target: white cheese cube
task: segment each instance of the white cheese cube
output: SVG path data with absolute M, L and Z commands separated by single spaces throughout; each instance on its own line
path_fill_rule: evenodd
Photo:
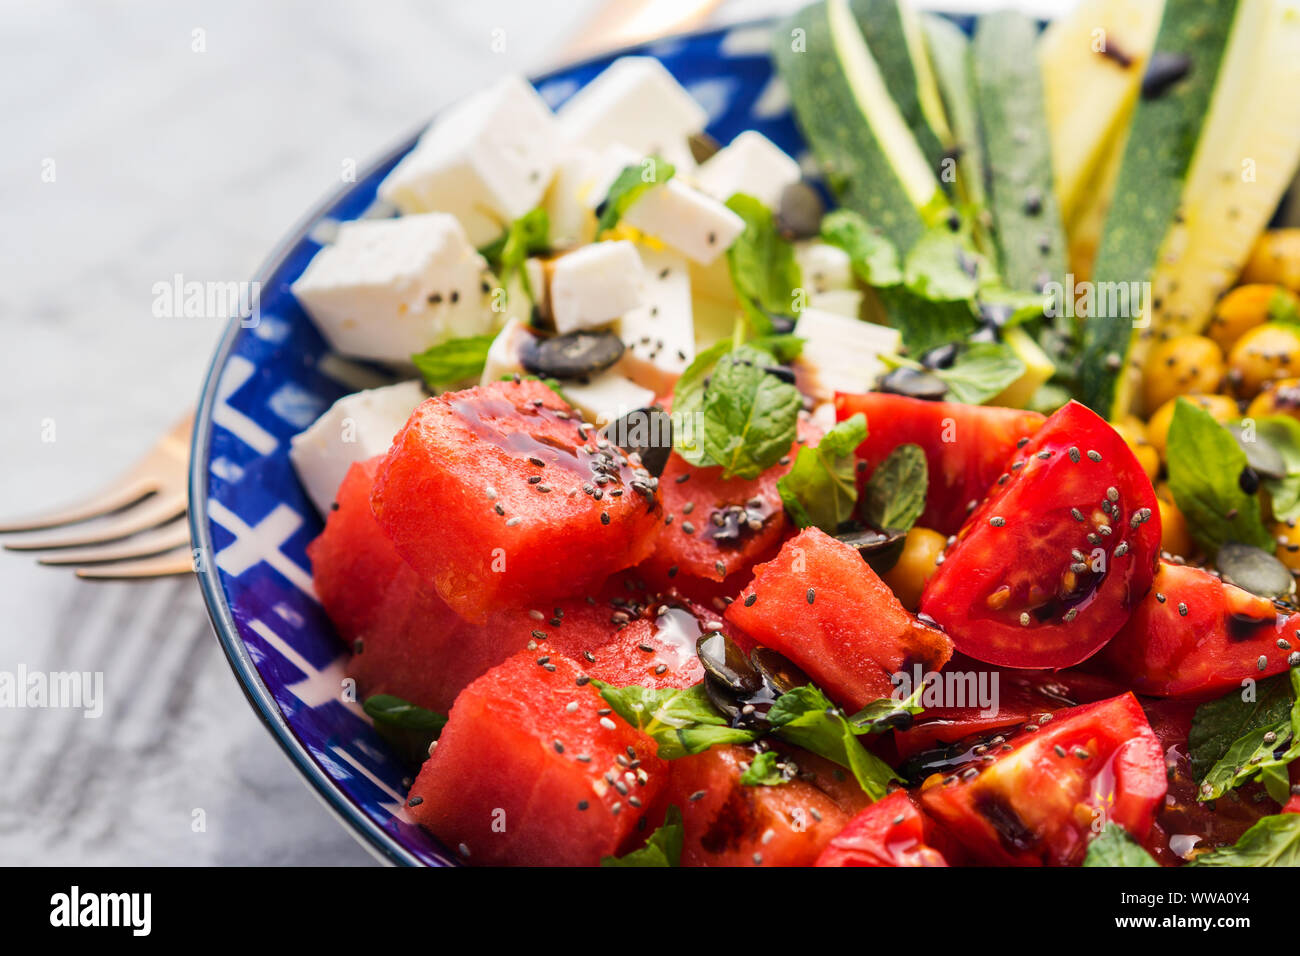
M 647 407 L 652 404 L 655 398 L 654 392 L 635 383 L 612 368 L 584 382 L 573 380 L 560 381 L 559 385 L 564 395 L 576 409 L 582 413 L 585 420 L 603 426 L 632 411 Z
M 322 516 L 329 513 L 338 488 L 350 465 L 387 452 L 395 435 L 426 396 L 419 381 L 408 381 L 343 396 L 305 431 L 291 438 L 289 457 L 308 496 Z
M 897 353 L 902 339 L 897 330 L 817 309 L 804 309 L 796 323 L 794 334 L 804 340 L 799 363 L 810 375 L 811 381 L 807 389 L 816 399 L 829 400 L 835 392 L 860 393 L 868 391 L 885 368 L 878 356 Z
M 640 257 L 633 242 L 625 240 L 596 242 L 560 257 L 552 262 L 548 296 L 550 313 L 557 332 L 562 334 L 606 325 L 641 303 L 644 294 L 645 276 Z
M 801 173 L 797 162 L 764 136 L 756 131 L 746 131 L 734 138 L 731 143 L 702 164 L 695 173 L 696 183 L 704 192 L 723 202 L 738 192 L 751 195 L 773 210 L 777 209 L 782 192 L 789 185 L 799 181 Z
M 619 366 L 621 371 L 639 384 L 659 395 L 667 392 L 695 356 L 695 337 L 690 272 L 687 260 L 671 251 L 642 247 L 641 258 L 646 277 L 645 293 L 642 303 L 616 321 L 613 327 L 623 342 L 626 350 Z
M 623 57 L 616 61 L 563 105 L 556 114 L 563 137 L 569 144 L 598 149 L 617 143 L 625 144 L 642 158 L 657 154 L 683 171 L 694 166 L 688 144 L 688 137 L 703 130 L 708 120 L 707 113 L 673 77 L 657 59 L 650 57 Z
M 510 74 L 453 107 L 437 119 L 415 147 L 381 183 L 378 195 L 405 213 L 440 211 L 457 216 L 474 246 L 481 246 L 496 238 L 514 220 L 539 205 L 559 157 L 559 131 L 553 114 L 527 81 Z
M 817 240 L 807 240 L 795 243 L 795 258 L 801 269 L 804 286 L 810 295 L 836 290 L 853 289 L 857 287 L 850 257 L 842 248 Z
M 533 336 L 527 321 L 512 317 L 495 337 L 489 348 L 480 382 L 481 386 L 504 379 L 515 374 L 528 374 L 522 365 L 521 356 L 525 340 Z
M 861 317 L 864 297 L 863 292 L 857 289 L 833 289 L 818 293 L 813 293 L 808 296 L 808 308 L 831 312 L 855 319 Z
M 291 289 L 335 351 L 357 357 L 408 364 L 410 356 L 448 338 L 486 334 L 494 325 L 490 287 L 485 291 L 486 263 L 469 242 L 456 218 L 443 212 L 390 219 L 362 220 L 341 224 L 336 241 L 320 251 Z
M 568 152 L 560 161 L 545 196 L 544 205 L 548 215 L 550 234 L 549 238 L 552 246 L 560 249 L 590 243 L 595 237 L 596 218 L 589 197 L 594 185 L 593 178 L 596 174 L 600 153 L 586 148 L 578 148 Z
M 709 265 L 730 246 L 744 229 L 744 221 L 722 203 L 674 178 L 645 192 L 624 213 L 623 222 L 679 251 L 692 260 L 703 265 Z

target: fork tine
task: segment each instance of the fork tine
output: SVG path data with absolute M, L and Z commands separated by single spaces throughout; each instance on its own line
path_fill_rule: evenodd
M 85 579 L 103 580 L 147 578 L 194 572 L 191 547 L 187 544 L 157 556 L 87 567 L 80 567 L 75 572 L 78 577 Z
M 157 483 L 132 471 L 113 485 L 83 500 L 61 508 L 22 518 L 0 523 L 0 534 L 22 531 L 35 531 L 80 522 L 116 511 L 138 501 L 157 489 Z
M 118 561 L 155 555 L 189 543 L 188 522 L 179 519 L 154 530 L 125 539 L 119 543 L 60 550 L 37 559 L 42 565 L 76 565 Z
M 4 542 L 5 549 L 25 551 L 87 546 L 115 540 L 155 527 L 184 513 L 186 509 L 186 495 L 183 491 L 158 492 L 136 507 L 128 510 L 98 526 L 80 532 L 37 534 Z

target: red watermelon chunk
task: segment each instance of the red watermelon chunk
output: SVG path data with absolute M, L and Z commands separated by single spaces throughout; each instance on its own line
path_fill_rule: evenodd
M 949 865 L 943 853 L 929 844 L 943 839 L 936 826 L 917 807 L 906 790 L 897 790 L 857 814 L 841 832 L 834 837 L 815 863 L 820 867 L 945 867 Z
M 837 418 L 842 421 L 861 411 L 867 417 L 868 436 L 857 450 L 857 457 L 868 466 L 858 473 L 859 488 L 863 487 L 871 474 L 897 446 L 907 443 L 918 444 L 926 454 L 929 476 L 927 506 L 917 524 L 947 535 L 957 533 L 973 505 L 983 499 L 1016 449 L 1016 443 L 1037 431 L 1046 418 L 1037 412 L 998 407 L 927 401 L 886 393 L 861 394 L 837 394 L 835 400 Z
M 774 560 L 756 567 L 753 581 L 728 608 L 725 618 L 760 644 L 779 651 L 799 666 L 836 702 L 854 711 L 895 691 L 890 676 L 905 670 L 910 676 L 917 664 L 925 671 L 938 671 L 952 655 L 952 643 L 941 631 L 926 625 L 909 613 L 854 548 L 810 527 L 786 543 Z
M 608 707 L 577 663 L 559 655 L 520 652 L 474 681 L 458 697 L 434 751 L 418 775 L 407 800 L 408 813 L 471 863 L 494 865 L 597 865 L 604 855 L 619 855 L 643 840 L 649 824 L 639 824 L 645 808 L 655 804 L 667 781 L 666 764 L 657 757 L 655 741 L 615 716 L 599 713 Z
M 316 593 L 340 635 L 354 651 L 346 673 L 356 680 L 363 698 L 374 694 L 392 694 L 444 714 L 462 689 L 477 676 L 527 644 L 504 632 L 479 631 L 462 621 L 399 555 L 371 513 L 370 498 L 373 479 L 383 459 L 379 457 L 351 465 L 337 493 L 337 508 L 328 515 L 324 532 L 308 546 Z
M 834 835 L 846 825 L 851 817 L 869 803 L 869 798 L 856 787 L 837 780 L 832 765 L 804 751 L 790 752 L 802 772 L 795 779 L 778 786 L 751 786 L 740 783 L 744 767 L 756 757 L 755 749 L 738 746 L 717 746 L 700 754 L 671 760 L 671 778 L 665 803 L 677 806 L 682 812 L 684 832 L 682 864 L 689 866 L 811 866 Z
M 652 550 L 660 522 L 654 478 L 587 426 L 553 391 L 537 381 L 501 382 L 430 398 L 416 409 L 381 465 L 372 496 L 372 510 L 400 553 L 458 614 L 481 623 L 492 609 L 584 593 L 615 571 L 637 564 Z
M 777 481 L 789 471 L 800 446 L 817 444 L 822 432 L 801 416 L 797 440 L 786 457 L 754 479 L 724 478 L 722 467 L 698 468 L 673 452 L 661 476 L 660 490 L 665 522 L 654 550 L 642 568 L 661 586 L 674 586 L 700 600 L 720 594 L 734 595 L 746 582 L 754 564 L 773 556 L 792 527 L 777 489 Z

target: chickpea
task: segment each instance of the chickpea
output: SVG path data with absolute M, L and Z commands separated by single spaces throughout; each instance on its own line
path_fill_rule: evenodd
M 894 592 L 904 606 L 913 611 L 919 606 L 920 596 L 926 584 L 937 568 L 936 560 L 944 550 L 946 543 L 945 536 L 936 531 L 921 527 L 914 527 L 907 533 L 902 552 L 896 564 L 883 575 L 883 580 Z
M 1232 349 L 1229 358 L 1230 375 L 1236 392 L 1244 398 L 1254 397 L 1266 382 L 1291 377 L 1300 369 L 1300 333 L 1288 326 L 1271 322 L 1257 326 L 1243 334 Z
M 1259 237 L 1244 267 L 1241 281 L 1253 283 L 1268 283 L 1282 285 L 1300 293 L 1300 228 L 1269 230 Z
M 1173 502 L 1158 497 L 1158 504 L 1161 521 L 1161 550 L 1185 558 L 1190 557 L 1194 550 L 1186 519 L 1181 511 Z
M 1284 287 L 1270 284 L 1248 284 L 1239 286 L 1231 291 L 1220 300 L 1210 321 L 1208 333 L 1226 354 L 1244 333 L 1270 320 L 1271 309 L 1280 305 L 1300 310 L 1300 298 Z
M 1267 385 L 1251 402 L 1246 413 L 1248 417 L 1257 418 L 1284 414 L 1300 420 L 1300 378 L 1287 378 Z
M 1149 479 L 1153 482 L 1160 469 L 1160 453 L 1148 440 L 1145 425 L 1134 416 L 1128 416 L 1120 422 L 1112 423 L 1115 430 L 1129 446 Z
M 1276 522 L 1272 528 L 1272 532 L 1277 542 L 1276 557 L 1292 571 L 1300 571 L 1300 530 L 1295 526 L 1296 522 Z
M 1147 411 L 1155 410 L 1176 396 L 1197 393 L 1212 393 L 1218 390 L 1224 374 L 1223 352 L 1213 340 L 1203 336 L 1186 335 L 1174 337 L 1159 343 L 1152 349 L 1145 364 L 1142 382 Z
M 1162 459 L 1165 458 L 1167 437 L 1178 399 L 1174 397 L 1158 408 L 1151 417 L 1146 427 L 1148 440 L 1158 451 Z M 1219 395 L 1188 395 L 1183 397 L 1209 412 L 1216 421 L 1223 423 L 1238 417 L 1240 412 L 1236 402 L 1227 396 Z

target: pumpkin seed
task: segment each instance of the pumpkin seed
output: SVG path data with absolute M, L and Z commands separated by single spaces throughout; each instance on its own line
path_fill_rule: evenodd
M 1224 580 L 1260 596 L 1273 599 L 1285 597 L 1294 591 L 1294 581 L 1290 572 L 1276 557 L 1257 547 L 1235 542 L 1227 542 L 1219 550 L 1216 557 L 1216 565 Z
M 602 435 L 627 453 L 639 455 L 642 465 L 652 476 L 660 477 L 672 451 L 672 427 L 671 416 L 658 406 L 651 406 L 630 412 L 611 423 L 602 431 Z
M 696 648 L 697 655 L 705 670 L 712 679 L 730 692 L 741 694 L 752 694 L 761 688 L 763 679 L 761 673 L 754 667 L 741 649 L 725 635 L 719 632 L 702 635 L 697 641 Z
M 521 364 L 529 373 L 563 380 L 588 376 L 605 370 L 617 363 L 624 353 L 624 345 L 617 335 L 610 330 L 592 331 L 585 330 L 546 338 L 538 337 L 526 339 L 520 355 Z
M 946 396 L 948 389 L 947 385 L 943 380 L 929 372 L 900 366 L 885 374 L 881 380 L 879 390 L 883 392 L 901 395 L 922 400 L 939 401 Z
M 766 682 L 775 692 L 776 696 L 786 693 L 795 688 L 810 683 L 809 678 L 800 668 L 779 652 L 759 645 L 750 653 L 750 662 Z
M 1248 438 L 1240 424 L 1234 423 L 1226 426 L 1246 456 L 1249 466 L 1261 476 L 1278 479 L 1286 477 L 1287 471 L 1286 461 L 1280 451 L 1265 438 L 1257 433 Z
M 776 213 L 776 223 L 782 234 L 789 238 L 798 239 L 814 237 L 818 235 L 825 208 L 821 197 L 814 187 L 802 180 L 788 185 L 783 189 L 778 201 Z

